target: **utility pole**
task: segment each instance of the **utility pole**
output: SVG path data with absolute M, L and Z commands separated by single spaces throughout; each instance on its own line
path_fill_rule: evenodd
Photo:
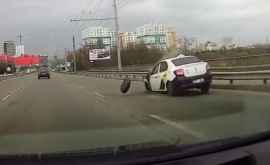
M 122 66 L 121 53 L 120 45 L 119 30 L 119 26 L 118 13 L 117 4 L 117 0 L 113 0 L 114 13 L 115 21 L 116 38 L 117 53 L 118 61 L 118 69 L 121 70 L 122 70 Z
M 74 72 L 76 73 L 77 68 L 76 67 L 76 54 L 75 50 L 76 52 L 75 41 L 75 35 L 73 35 L 73 40 L 72 38 L 73 44 L 73 54 L 74 52 L 73 58 Z
M 107 21 L 114 20 L 115 22 L 116 41 L 117 51 L 118 65 L 118 69 L 121 70 L 122 70 L 121 52 L 120 44 L 119 31 L 119 24 L 118 13 L 117 4 L 117 0 L 113 0 L 114 13 L 114 17 L 102 18 L 93 18 L 77 19 L 72 19 L 69 21 L 73 22 L 88 21 Z

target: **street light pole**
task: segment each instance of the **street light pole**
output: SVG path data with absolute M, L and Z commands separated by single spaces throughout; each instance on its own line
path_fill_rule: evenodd
M 75 50 L 76 52 L 75 41 L 75 37 L 73 34 L 73 40 L 72 38 L 73 44 L 73 60 L 74 72 L 76 73 L 77 68 L 76 65 L 76 54 Z
M 118 61 L 118 69 L 121 70 L 122 70 L 122 66 L 121 53 L 120 45 L 119 30 L 119 26 L 118 13 L 117 4 L 117 0 L 113 0 L 114 12 L 115 22 L 116 38 L 117 53 Z

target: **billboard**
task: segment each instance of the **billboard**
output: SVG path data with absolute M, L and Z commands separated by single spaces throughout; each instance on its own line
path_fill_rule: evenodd
M 110 50 L 110 48 L 107 48 L 103 49 L 90 49 L 89 52 L 89 60 L 92 61 L 104 60 L 108 60 L 111 59 Z

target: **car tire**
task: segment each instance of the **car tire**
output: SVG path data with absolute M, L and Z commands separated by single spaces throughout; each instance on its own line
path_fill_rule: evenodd
M 201 93 L 204 94 L 209 94 L 210 86 L 210 84 L 208 84 L 204 86 L 201 88 Z
M 167 91 L 168 95 L 172 96 L 176 96 L 177 94 L 176 88 L 175 87 L 173 83 L 172 82 L 168 82 L 166 86 L 167 87 Z
M 127 93 L 129 90 L 131 86 L 131 81 L 128 79 L 124 79 L 121 85 L 120 90 L 122 93 Z
M 147 92 L 152 92 L 151 85 L 149 82 L 144 82 L 145 88 Z
M 38 77 L 38 81 L 40 78 L 41 77 Z

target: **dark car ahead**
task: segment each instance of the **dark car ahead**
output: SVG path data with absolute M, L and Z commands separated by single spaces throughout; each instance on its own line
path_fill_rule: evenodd
M 50 75 L 49 70 L 47 67 L 41 67 L 40 69 L 39 67 L 38 75 L 38 79 L 43 78 L 41 77 L 45 77 L 49 79 L 50 79 Z

